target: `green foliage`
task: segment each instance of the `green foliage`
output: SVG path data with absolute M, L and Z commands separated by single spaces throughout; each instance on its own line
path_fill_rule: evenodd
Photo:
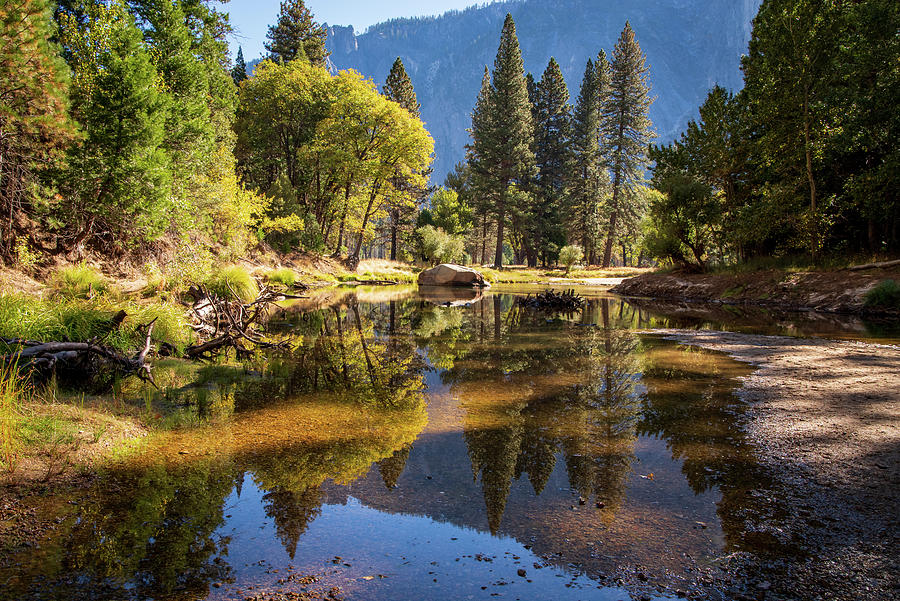
M 144 341 L 143 335 L 136 327 L 156 318 L 152 339 L 157 342 L 168 342 L 177 347 L 185 346 L 191 339 L 191 331 L 185 321 L 183 309 L 175 304 L 145 304 L 133 302 L 115 302 L 105 297 L 96 297 L 90 300 L 78 299 L 58 299 L 42 300 L 27 296 L 3 295 L 0 299 L 0 336 L 7 338 L 19 338 L 37 341 L 69 340 L 79 342 L 102 336 L 104 343 L 123 350 L 133 350 L 141 347 Z M 120 309 L 127 313 L 126 321 L 116 331 L 110 331 L 110 320 Z
M 607 268 L 611 262 L 613 244 L 620 229 L 636 228 L 641 216 L 641 207 L 634 202 L 640 198 L 634 191 L 643 179 L 643 171 L 647 164 L 647 149 L 650 141 L 654 136 L 648 114 L 652 99 L 649 95 L 648 69 L 645 64 L 645 59 L 630 25 L 627 21 L 615 47 L 611 67 L 608 96 L 604 99 L 601 118 L 601 130 L 603 145 L 601 152 L 611 173 L 612 186 L 607 231 L 602 266 Z
M 242 52 L 242 48 L 239 46 L 237 55 L 235 60 L 235 64 L 231 71 L 231 75 L 236 85 L 238 85 L 243 81 L 247 79 L 246 63 Z
M 430 213 L 432 225 L 442 229 L 452 236 L 462 235 L 470 229 L 472 224 L 472 213 L 470 208 L 466 205 L 457 192 L 439 186 L 432 196 Z
M 66 298 L 85 298 L 91 295 L 101 294 L 107 291 L 109 287 L 108 280 L 97 270 L 84 263 L 62 267 L 55 272 L 51 280 L 51 287 L 60 295 Z
M 315 21 L 311 12 L 305 5 L 304 0 L 285 0 L 281 2 L 277 23 L 269 27 L 265 48 L 270 54 L 269 59 L 286 63 L 296 59 L 308 62 L 314 66 L 324 68 L 329 54 L 325 47 L 327 32 L 324 26 Z
M 413 85 L 407 73 L 400 57 L 397 57 L 388 75 L 382 91 L 387 98 L 397 103 L 406 110 L 414 117 L 420 117 L 420 105 L 417 100 Z
M 450 235 L 441 228 L 437 228 L 427 225 L 415 230 L 420 240 L 420 253 L 433 265 L 440 263 L 455 263 L 461 260 L 465 254 L 463 237 Z
M 346 245 L 352 258 L 359 258 L 363 242 L 373 240 L 377 221 L 390 211 L 414 203 L 425 187 L 433 142 L 422 123 L 399 105 L 378 94 L 373 83 L 348 70 L 335 76 L 300 60 L 281 65 L 266 61 L 257 67 L 256 75 L 241 86 L 240 103 L 235 126 L 238 136 L 237 153 L 245 180 L 273 199 L 260 227 L 275 241 L 286 246 L 301 243 L 301 233 L 309 232 L 308 243 L 338 249 Z M 311 227 L 310 217 L 318 226 Z
M 565 273 L 568 274 L 573 265 L 574 265 L 584 259 L 584 254 L 583 249 L 579 246 L 575 245 L 568 245 L 559 250 L 559 261 L 565 265 Z
M 602 200 L 608 181 L 607 173 L 601 168 L 599 143 L 600 111 L 602 101 L 598 69 L 607 70 L 605 55 L 601 50 L 597 67 L 591 60 L 587 62 L 578 98 L 573 112 L 572 129 L 572 142 L 573 156 L 568 179 L 569 193 L 566 209 L 566 221 L 568 225 L 569 239 L 579 241 L 590 263 L 595 258 L 600 239 Z
M 288 288 L 292 288 L 297 280 L 297 276 L 296 272 L 289 268 L 283 267 L 268 272 L 266 275 L 266 279 L 271 283 L 280 284 Z
M 872 289 L 865 294 L 865 306 L 889 309 L 900 310 L 900 285 L 894 279 L 887 279 L 882 281 Z
M 162 90 L 153 61 L 132 16 L 120 2 L 106 4 L 92 0 L 86 0 L 78 6 L 88 18 L 80 19 L 68 12 L 60 13 L 60 33 L 73 74 L 72 112 L 84 131 L 84 141 L 70 151 L 68 168 L 60 179 L 65 198 L 62 209 L 67 227 L 74 232 L 74 244 L 78 244 L 99 232 L 111 232 L 119 239 L 135 242 L 158 235 L 165 226 L 167 213 L 171 208 L 171 158 L 163 146 L 166 122 L 169 116 L 170 100 Z
M 21 444 L 21 433 L 22 423 L 21 406 L 27 392 L 26 383 L 19 372 L 16 365 L 9 363 L 5 363 L 0 368 L 0 468 L 11 473 L 17 465 L 18 454 Z
M 22 211 L 31 218 L 37 217 L 36 187 L 40 182 L 39 176 L 58 163 L 75 133 L 67 112 L 68 94 L 67 70 L 51 40 L 54 32 L 51 17 L 52 3 L 45 0 L 15 0 L 0 3 L 0 112 L 0 212 L 9 217 L 4 223 L 0 240 L 0 252 L 11 257 L 16 236 L 12 230 L 14 213 Z
M 14 251 L 16 265 L 21 269 L 27 272 L 32 270 L 37 264 L 40 259 L 40 254 L 31 249 L 27 237 L 21 236 L 16 239 Z
M 509 216 L 511 202 L 510 193 L 516 184 L 525 184 L 531 180 L 536 170 L 533 147 L 534 133 L 531 105 L 524 73 L 524 67 L 514 22 L 508 13 L 504 23 L 491 79 L 486 72 L 473 114 L 471 133 L 473 142 L 469 148 L 469 161 L 478 192 L 492 203 L 485 205 L 486 213 L 493 215 L 496 226 L 495 266 L 502 267 L 506 222 Z
M 538 171 L 529 222 L 526 250 L 530 254 L 529 263 L 535 265 L 539 258 L 545 266 L 554 259 L 559 247 L 565 243 L 565 233 L 563 227 L 563 206 L 567 198 L 567 187 L 573 159 L 571 148 L 572 128 L 571 107 L 568 103 L 569 95 L 561 70 L 555 59 L 551 58 L 535 91 L 536 95 L 534 107 L 535 123 L 534 147 Z
M 231 265 L 216 269 L 206 280 L 205 284 L 209 291 L 225 299 L 237 299 L 246 302 L 252 302 L 259 294 L 259 288 L 256 281 L 247 270 L 238 265 Z

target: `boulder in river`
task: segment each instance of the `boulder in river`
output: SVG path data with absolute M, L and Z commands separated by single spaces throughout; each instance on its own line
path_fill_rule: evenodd
M 481 273 L 473 269 L 459 265 L 453 264 L 441 264 L 437 266 L 420 272 L 418 278 L 418 284 L 421 286 L 457 286 L 480 287 L 488 287 L 491 285 L 485 281 Z

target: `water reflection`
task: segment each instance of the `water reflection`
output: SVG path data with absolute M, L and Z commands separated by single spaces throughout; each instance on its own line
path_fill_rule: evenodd
M 577 586 L 604 586 L 630 566 L 661 582 L 693 577 L 696 565 L 728 552 L 761 544 L 745 525 L 750 514 L 774 509 L 754 506 L 750 493 L 765 479 L 742 432 L 742 403 L 732 392 L 748 368 L 720 356 L 633 332 L 665 319 L 608 297 L 592 297 L 581 312 L 550 316 L 516 307 L 512 295 L 496 294 L 455 300 L 412 295 L 409 290 L 344 292 L 318 308 L 291 306 L 272 319 L 271 327 L 295 340 L 295 349 L 243 364 L 192 366 L 170 361 L 158 374 L 174 430 L 155 441 L 139 458 L 109 470 L 82 504 L 78 521 L 62 537 L 56 563 L 23 556 L 25 568 L 0 576 L 20 598 L 225 598 L 242 587 L 279 580 L 270 570 L 305 569 L 364 598 L 381 599 L 416 596 L 422 583 L 435 580 L 429 598 L 459 599 L 460 586 L 438 583 L 432 557 L 441 557 L 443 575 L 457 582 L 484 577 L 484 548 L 497 549 L 510 573 L 542 571 L 540 594 L 521 592 L 533 598 L 580 598 L 578 593 L 551 583 L 559 576 L 579 578 Z M 383 555 L 385 531 L 416 560 Z M 472 593 L 488 597 L 496 583 L 487 582 Z M 391 573 L 390 582 L 369 582 L 377 574 Z M 290 592 L 303 589 L 292 580 L 281 578 Z

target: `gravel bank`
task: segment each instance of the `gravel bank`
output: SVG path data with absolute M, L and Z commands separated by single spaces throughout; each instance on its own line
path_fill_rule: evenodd
M 780 548 L 769 556 L 756 550 L 736 554 L 727 561 L 727 569 L 741 584 L 733 598 L 883 600 L 900 598 L 900 347 L 863 343 L 691 330 L 655 330 L 651 332 L 684 343 L 726 353 L 735 359 L 753 364 L 757 369 L 744 379 L 739 393 L 749 404 L 747 428 L 757 450 L 759 461 L 772 476 L 772 490 L 759 493 L 773 500 L 767 514 L 749 516 L 746 528 L 768 533 Z

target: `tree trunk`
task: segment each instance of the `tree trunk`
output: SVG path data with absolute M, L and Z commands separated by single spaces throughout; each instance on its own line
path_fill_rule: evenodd
M 497 221 L 497 242 L 495 255 L 494 268 L 500 270 L 503 266 L 503 247 L 504 233 L 506 190 L 503 190 L 500 195 L 498 206 Z
M 398 229 L 399 227 L 397 222 L 399 218 L 399 211 L 395 208 L 392 212 L 391 223 L 391 236 L 390 259 L 392 261 L 397 261 L 397 251 Z

